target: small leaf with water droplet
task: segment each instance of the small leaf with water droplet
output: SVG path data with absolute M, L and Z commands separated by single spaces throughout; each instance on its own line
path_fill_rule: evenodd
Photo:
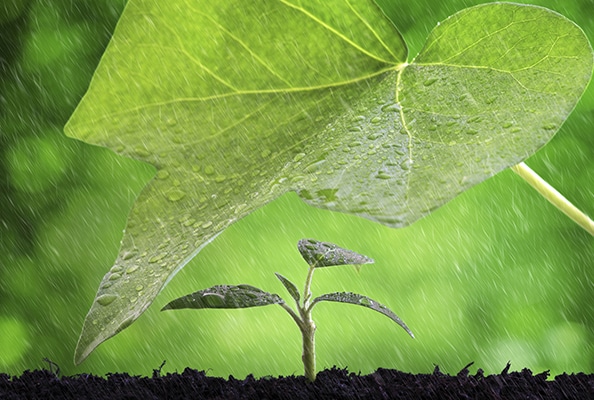
M 303 239 L 298 242 L 298 249 L 304 259 L 309 265 L 317 268 L 322 267 L 342 265 L 348 265 L 365 264 L 374 263 L 373 259 L 350 250 L 342 248 L 332 243 L 318 241 L 314 239 Z
M 276 304 L 280 304 L 285 302 L 278 295 L 269 293 L 249 285 L 218 285 L 207 289 L 201 290 L 174 300 L 168 303 L 162 310 L 191 308 L 192 309 L 219 308 L 230 309 L 255 307 Z
M 312 305 L 323 301 L 327 301 L 351 304 L 359 305 L 376 311 L 386 316 L 403 328 L 410 336 L 414 338 L 414 335 L 405 323 L 392 311 L 385 306 L 366 296 L 349 292 L 334 292 L 336 293 L 325 294 L 314 299 Z

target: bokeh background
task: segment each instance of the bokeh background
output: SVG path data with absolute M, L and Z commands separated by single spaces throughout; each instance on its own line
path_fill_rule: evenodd
M 594 239 L 557 210 L 508 170 L 472 189 L 409 228 L 393 230 L 360 218 L 307 207 L 293 194 L 283 196 L 230 227 L 180 272 L 157 298 L 153 306 L 132 326 L 99 347 L 82 365 L 75 367 L 72 360 L 77 338 L 100 281 L 115 259 L 127 213 L 137 194 L 154 173 L 151 167 L 65 137 L 61 131 L 87 86 L 126 2 L 122 0 L 2 0 L 0 7 L 0 372 L 16 375 L 27 369 L 47 368 L 46 357 L 59 365 L 63 374 L 122 372 L 147 376 L 165 360 L 164 372 L 182 371 L 187 366 L 208 371 L 211 376 L 254 376 L 301 374 L 300 335 L 292 320 L 279 306 L 223 312 L 218 310 L 158 312 L 171 299 L 212 285 L 248 283 L 285 296 L 284 290 L 272 273 L 279 272 L 301 285 L 307 269 L 295 247 L 303 236 L 330 241 L 373 257 L 377 262 L 357 272 L 351 267 L 328 268 L 315 274 L 314 293 L 345 290 L 366 294 L 391 307 L 416 332 L 415 340 L 383 316 L 360 307 L 328 303 L 316 307 L 318 368 L 337 366 L 368 374 L 379 367 L 430 373 L 436 365 L 453 375 L 471 361 L 488 373 L 499 373 L 509 360 L 513 370 L 528 369 L 552 372 L 594 372 Z M 590 87 L 555 139 L 526 162 L 588 214 L 594 216 L 594 86 Z M 381 0 L 381 5 L 406 38 L 413 58 L 436 23 L 461 9 L 483 1 L 455 0 L 444 2 L 427 1 Z M 594 43 L 594 1 L 590 0 L 530 1 L 557 11 L 578 23 Z

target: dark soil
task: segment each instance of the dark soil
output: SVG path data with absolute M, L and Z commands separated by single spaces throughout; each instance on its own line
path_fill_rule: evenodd
M 130 376 L 126 373 L 110 374 L 105 378 L 84 374 L 71 377 L 59 377 L 47 370 L 25 371 L 19 378 L 0 373 L 0 399 L 6 400 L 21 399 L 140 399 L 144 400 L 161 399 L 372 399 L 438 399 L 442 400 L 453 399 L 594 399 L 594 374 L 565 374 L 557 376 L 552 380 L 547 380 L 548 372 L 533 375 L 530 370 L 509 373 L 509 363 L 501 374 L 485 376 L 480 368 L 475 375 L 471 375 L 466 367 L 455 376 L 442 374 L 437 366 L 432 374 L 411 374 L 393 370 L 379 369 L 370 375 L 361 375 L 334 368 L 319 372 L 315 383 L 309 383 L 301 376 L 255 379 L 252 375 L 240 380 L 231 377 L 227 379 L 206 376 L 205 372 L 187 368 L 180 374 L 171 372 L 161 377 L 160 370 L 155 370 L 152 377 Z

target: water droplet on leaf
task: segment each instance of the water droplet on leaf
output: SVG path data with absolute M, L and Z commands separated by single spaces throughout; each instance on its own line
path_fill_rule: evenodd
M 100 296 L 96 299 L 97 303 L 103 306 L 106 306 L 112 303 L 116 300 L 118 296 L 116 295 L 110 294 L 106 294 Z
M 164 253 L 159 253 L 159 254 L 152 257 L 147 261 L 150 263 L 156 263 L 162 260 L 167 256 L 167 253 L 163 252 Z
M 423 85 L 427 87 L 433 85 L 437 80 L 437 78 L 427 78 L 423 83 Z
M 176 189 L 168 192 L 167 195 L 168 200 L 175 202 L 180 200 L 186 196 L 186 194 L 185 192 L 181 190 Z
M 167 179 L 170 175 L 170 174 L 167 170 L 161 169 L 163 170 L 159 170 L 156 175 L 156 178 L 162 180 Z

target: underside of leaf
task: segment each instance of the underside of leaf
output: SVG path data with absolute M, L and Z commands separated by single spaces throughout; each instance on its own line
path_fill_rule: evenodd
M 432 32 L 424 49 L 411 64 L 406 64 L 407 48 L 400 34 L 371 0 L 272 0 L 268 1 L 158 0 L 130 0 L 85 96 L 65 129 L 67 135 L 155 165 L 157 172 L 139 196 L 129 216 L 118 259 L 103 280 L 85 322 L 74 359 L 79 363 L 99 344 L 131 324 L 147 308 L 173 275 L 230 224 L 288 191 L 295 191 L 310 205 L 355 214 L 396 228 L 412 223 L 475 184 L 528 157 L 549 140 L 570 113 L 590 78 L 593 54 L 582 31 L 560 15 L 538 7 L 499 3 L 466 9 L 445 21 Z

